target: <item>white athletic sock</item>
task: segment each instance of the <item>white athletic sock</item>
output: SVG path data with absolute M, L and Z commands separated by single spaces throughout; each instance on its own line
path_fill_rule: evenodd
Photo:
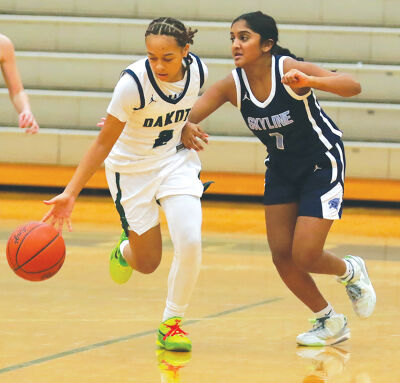
M 314 314 L 317 319 L 320 318 L 327 316 L 331 316 L 335 314 L 337 314 L 336 313 L 332 306 L 328 303 L 328 304 L 325 308 L 318 312 L 314 313 Z
M 165 197 L 160 200 L 161 204 L 166 216 L 171 237 L 174 247 L 174 256 L 168 278 L 168 293 L 165 310 L 163 317 L 163 321 L 174 316 L 183 317 L 186 309 L 187 308 L 198 278 L 201 264 L 201 230 L 202 216 L 200 198 L 188 195 L 177 195 Z
M 340 279 L 344 281 L 348 281 L 349 280 L 353 277 L 354 273 L 354 269 L 352 264 L 348 260 L 344 259 L 344 261 L 346 265 L 346 269 L 345 273 L 341 276 L 339 276 Z
M 172 302 L 167 301 L 167 303 L 164 311 L 162 320 L 163 322 L 168 319 L 174 317 L 183 317 L 185 313 L 185 311 L 188 305 L 182 306 L 181 307 L 176 305 Z
M 129 240 L 125 240 L 121 242 L 120 246 L 120 250 L 122 257 L 126 260 L 124 256 L 124 250 L 127 245 L 129 245 Z

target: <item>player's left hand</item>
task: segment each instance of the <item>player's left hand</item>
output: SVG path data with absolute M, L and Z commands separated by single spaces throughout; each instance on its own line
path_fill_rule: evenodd
M 97 123 L 96 126 L 102 128 L 104 125 L 106 118 L 104 117 L 102 117 L 100 122 Z
M 310 87 L 310 76 L 309 76 L 302 72 L 296 69 L 290 69 L 282 78 L 281 82 L 285 85 L 289 86 L 292 88 L 305 88 Z
M 196 151 L 200 151 L 205 150 L 201 142 L 202 141 L 208 145 L 208 134 L 204 132 L 200 126 L 191 122 L 187 121 L 183 129 L 181 138 L 182 142 L 186 148 L 190 149 L 194 149 Z
M 39 126 L 35 119 L 33 114 L 30 110 L 26 110 L 19 114 L 19 127 L 26 130 L 24 131 L 29 134 L 34 134 L 38 133 L 39 129 Z

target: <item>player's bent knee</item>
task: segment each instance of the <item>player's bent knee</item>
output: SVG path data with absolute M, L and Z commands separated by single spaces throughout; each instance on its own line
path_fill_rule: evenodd
M 143 274 L 150 274 L 154 272 L 157 268 L 157 265 L 156 267 L 148 266 L 143 266 L 145 267 L 141 267 L 139 270 L 135 270 L 138 271 Z
M 186 236 L 182 236 L 176 244 L 175 242 L 175 247 L 178 253 L 183 255 L 183 253 L 187 259 L 187 257 L 191 258 L 196 259 L 200 257 L 201 259 L 201 236 L 193 235 L 189 234 Z
M 319 256 L 312 251 L 294 251 L 292 255 L 293 260 L 295 264 L 303 270 L 308 272 L 312 272 L 313 270 L 313 265 L 315 261 L 318 257 Z
M 150 274 L 154 272 L 158 267 L 160 262 L 156 263 L 157 262 L 137 262 L 136 267 L 136 271 L 137 271 L 143 274 Z
M 154 272 L 158 267 L 161 261 L 161 252 L 150 253 L 146 253 L 145 252 L 138 254 L 135 258 L 135 270 L 144 274 L 150 274 Z
M 181 245 L 182 251 L 183 249 L 185 253 L 196 254 L 201 254 L 201 241 L 194 238 L 190 239 L 189 237 L 189 239 L 184 241 Z
M 292 256 L 289 250 L 285 251 L 272 251 L 272 260 L 276 268 L 280 268 L 283 267 L 289 263 L 292 263 Z

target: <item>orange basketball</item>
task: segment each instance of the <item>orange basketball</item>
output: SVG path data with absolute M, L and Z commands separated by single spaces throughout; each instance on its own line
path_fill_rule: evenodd
M 19 276 L 30 281 L 39 281 L 47 279 L 56 274 L 63 264 L 65 256 L 65 244 L 63 239 L 59 232 L 51 225 L 41 222 L 30 222 L 17 228 L 10 236 L 8 240 L 6 253 L 8 262 L 13 271 Z

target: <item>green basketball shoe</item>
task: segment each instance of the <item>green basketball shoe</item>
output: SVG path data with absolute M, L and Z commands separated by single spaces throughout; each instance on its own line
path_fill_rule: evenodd
M 109 267 L 110 275 L 114 282 L 121 284 L 126 283 L 129 279 L 132 273 L 133 269 L 131 268 L 123 257 L 120 250 L 120 245 L 123 241 L 128 240 L 124 230 L 123 230 L 118 243 L 112 251 L 110 256 Z
M 165 321 L 160 324 L 158 331 L 158 338 L 156 343 L 158 346 L 170 351 L 191 351 L 192 346 L 190 339 L 185 335 L 189 335 L 181 329 L 180 326 L 182 318 L 178 317 L 172 317 Z

